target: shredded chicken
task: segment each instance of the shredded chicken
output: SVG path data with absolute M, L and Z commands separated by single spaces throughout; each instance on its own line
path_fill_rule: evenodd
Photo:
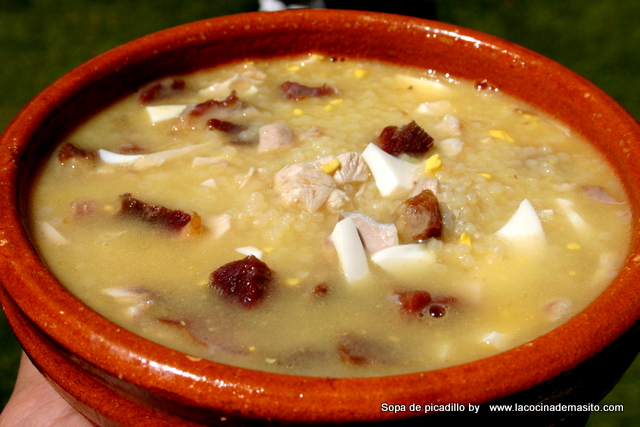
M 435 127 L 437 129 L 447 133 L 448 134 L 454 136 L 459 136 L 461 133 L 461 124 L 459 120 L 454 116 L 450 114 L 446 114 L 442 119 Z
M 358 212 L 343 212 L 341 216 L 345 218 L 351 218 L 354 222 L 366 251 L 372 253 L 391 246 L 399 245 L 397 227 L 392 223 L 381 223 L 366 215 Z
M 215 83 L 208 87 L 199 91 L 199 93 L 216 97 L 224 96 L 228 96 L 232 91 L 236 91 L 242 95 L 246 96 L 257 92 L 256 85 L 262 84 L 267 75 L 255 67 L 249 66 L 241 73 L 236 73 L 230 78 L 222 82 Z
M 331 205 L 336 208 L 346 196 L 337 189 L 337 185 L 332 176 L 323 171 L 319 162 L 307 162 L 289 165 L 285 167 L 276 174 L 275 179 L 275 188 L 280 194 L 285 203 L 289 205 L 300 203 L 310 212 L 315 212 L 326 202 L 331 198 Z
M 586 197 L 592 200 L 608 204 L 621 204 L 621 202 L 611 196 L 603 187 L 597 186 L 591 186 L 585 185 L 581 187 L 581 189 Z
M 363 182 L 367 180 L 369 176 L 369 171 L 366 163 L 360 154 L 352 152 L 348 152 L 335 156 L 329 156 L 319 159 L 320 164 L 329 164 L 335 157 L 340 163 L 340 168 L 332 175 L 338 185 L 341 185 L 352 182 Z
M 227 213 L 211 217 L 207 217 L 205 220 L 207 229 L 210 230 L 214 238 L 219 238 L 229 231 L 231 227 L 231 216 Z
M 321 129 L 315 126 L 312 128 L 300 135 L 299 134 L 299 139 L 302 140 L 309 138 L 312 138 L 320 136 L 324 134 Z
M 408 198 L 414 197 L 418 195 L 423 191 L 427 189 L 432 191 L 436 197 L 439 193 L 439 180 L 432 178 L 423 178 L 418 180 L 418 181 L 409 195 Z
M 150 167 L 159 166 L 168 160 L 183 156 L 197 150 L 208 146 L 207 142 L 202 144 L 192 145 L 175 149 L 166 150 L 144 155 L 135 160 L 133 166 L 134 170 L 141 170 Z
M 258 151 L 261 152 L 270 151 L 290 147 L 294 145 L 294 135 L 292 129 L 284 123 L 275 123 L 274 124 L 264 125 L 259 130 L 259 136 Z

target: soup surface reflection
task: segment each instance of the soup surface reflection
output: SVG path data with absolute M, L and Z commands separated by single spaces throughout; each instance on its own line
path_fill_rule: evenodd
M 52 273 L 81 300 L 119 325 L 149 339 L 198 357 L 260 370 L 318 376 L 374 376 L 436 369 L 489 356 L 526 342 L 556 327 L 589 304 L 615 276 L 627 254 L 631 215 L 624 189 L 608 164 L 581 137 L 542 112 L 504 94 L 486 82 L 460 81 L 432 71 L 407 69 L 387 64 L 309 54 L 302 57 L 244 62 L 151 83 L 92 118 L 61 141 L 36 182 L 31 199 L 31 221 L 37 246 Z

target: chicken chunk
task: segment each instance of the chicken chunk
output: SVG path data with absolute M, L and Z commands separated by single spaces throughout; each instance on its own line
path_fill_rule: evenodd
M 249 66 L 241 73 L 237 73 L 228 79 L 222 82 L 217 82 L 204 89 L 200 90 L 200 94 L 218 97 L 223 96 L 228 96 L 233 90 L 243 95 L 250 95 L 258 91 L 257 90 L 256 86 L 262 84 L 267 75 L 255 67 Z
M 294 145 L 294 135 L 292 129 L 284 123 L 275 123 L 262 126 L 259 130 L 259 136 L 258 151 L 262 152 L 280 149 L 290 147 Z
M 308 162 L 289 165 L 285 167 L 276 174 L 275 179 L 275 188 L 280 194 L 284 202 L 289 205 L 300 203 L 310 212 L 315 212 L 326 202 L 330 200 L 333 207 L 338 207 L 346 196 L 341 191 L 337 189 L 337 185 L 332 176 L 323 171 L 319 162 Z
M 423 178 L 418 181 L 413 189 L 409 195 L 409 198 L 414 197 L 418 195 L 423 191 L 429 189 L 436 197 L 439 193 L 439 180 L 432 178 Z
M 369 170 L 365 161 L 360 154 L 353 152 L 349 152 L 334 156 L 328 156 L 320 159 L 317 161 L 324 165 L 330 163 L 333 159 L 337 159 L 341 165 L 332 176 L 338 185 L 343 185 L 352 182 L 363 182 L 367 180 L 369 176 Z
M 358 212 L 344 212 L 341 216 L 345 218 L 351 218 L 355 224 L 366 251 L 372 253 L 391 246 L 398 245 L 398 233 L 395 224 L 389 223 L 381 223 L 366 215 Z

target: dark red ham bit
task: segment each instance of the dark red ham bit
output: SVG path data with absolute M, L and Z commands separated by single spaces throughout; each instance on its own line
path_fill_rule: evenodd
M 397 210 L 398 218 L 395 224 L 398 230 L 398 234 L 400 239 L 405 242 L 421 242 L 430 238 L 437 238 L 441 236 L 442 232 L 442 218 L 437 197 L 431 190 L 426 189 L 417 195 L 406 200 Z
M 172 79 L 170 80 L 162 81 L 145 88 L 140 92 L 139 99 L 140 104 L 145 105 L 168 98 L 184 90 L 186 86 L 185 81 L 180 79 Z
M 331 95 L 337 93 L 336 89 L 330 86 L 325 85 L 318 87 L 308 87 L 295 82 L 287 81 L 281 84 L 281 88 L 284 93 L 284 97 L 289 100 L 301 100 L 310 97 L 319 97 Z
M 401 311 L 407 314 L 413 314 L 421 316 L 423 311 L 431 302 L 431 294 L 426 291 L 417 290 L 411 291 L 396 292 L 393 296 L 397 301 L 400 306 Z
M 173 210 L 160 205 L 155 205 L 142 201 L 131 196 L 132 195 L 128 193 L 120 196 L 121 204 L 120 216 L 135 218 L 156 226 L 171 232 L 180 232 L 192 219 L 192 215 L 186 212 L 179 210 Z
M 62 165 L 70 160 L 76 158 L 87 160 L 91 161 L 97 158 L 97 152 L 82 149 L 76 146 L 72 143 L 66 142 L 68 143 L 63 144 L 58 152 L 58 159 Z
M 385 127 L 377 139 L 377 144 L 381 149 L 390 154 L 396 156 L 405 153 L 414 156 L 419 156 L 425 154 L 433 145 L 434 141 L 432 137 L 418 125 L 415 121 L 412 121 L 402 127 L 392 126 Z
M 236 135 L 248 129 L 248 126 L 236 124 L 232 122 L 220 120 L 213 118 L 207 121 L 207 125 L 210 130 L 216 130 L 233 135 Z
M 273 279 L 273 272 L 266 264 L 253 255 L 249 255 L 243 259 L 231 262 L 220 267 L 211 274 L 210 282 L 210 286 L 217 291 L 222 296 L 229 301 L 240 304 L 246 308 L 254 308 L 266 297 L 271 283 Z
M 188 116 L 193 117 L 198 117 L 203 115 L 210 110 L 215 109 L 222 108 L 243 107 L 244 105 L 237 96 L 235 91 L 232 91 L 230 95 L 225 99 L 220 101 L 211 99 L 198 104 L 189 109 L 185 112 Z

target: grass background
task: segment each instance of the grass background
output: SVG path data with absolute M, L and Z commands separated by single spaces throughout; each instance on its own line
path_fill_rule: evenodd
M 0 0 L 0 130 L 4 129 L 10 121 L 32 97 L 70 69 L 113 47 L 149 33 L 180 24 L 209 17 L 254 10 L 258 8 L 257 0 L 192 0 L 188 2 L 157 0 Z M 425 16 L 486 32 L 509 40 L 539 52 L 583 75 L 609 94 L 638 119 L 640 115 L 640 4 L 637 0 L 538 0 L 534 2 L 522 0 L 396 0 L 383 7 L 386 11 Z M 640 358 L 601 404 L 625 404 L 623 413 L 593 413 L 588 423 L 588 427 L 640 426 Z M 0 409 L 4 406 L 13 388 L 20 352 L 20 348 L 0 312 Z M 362 1 L 327 1 L 333 8 L 380 9 L 380 5 Z

